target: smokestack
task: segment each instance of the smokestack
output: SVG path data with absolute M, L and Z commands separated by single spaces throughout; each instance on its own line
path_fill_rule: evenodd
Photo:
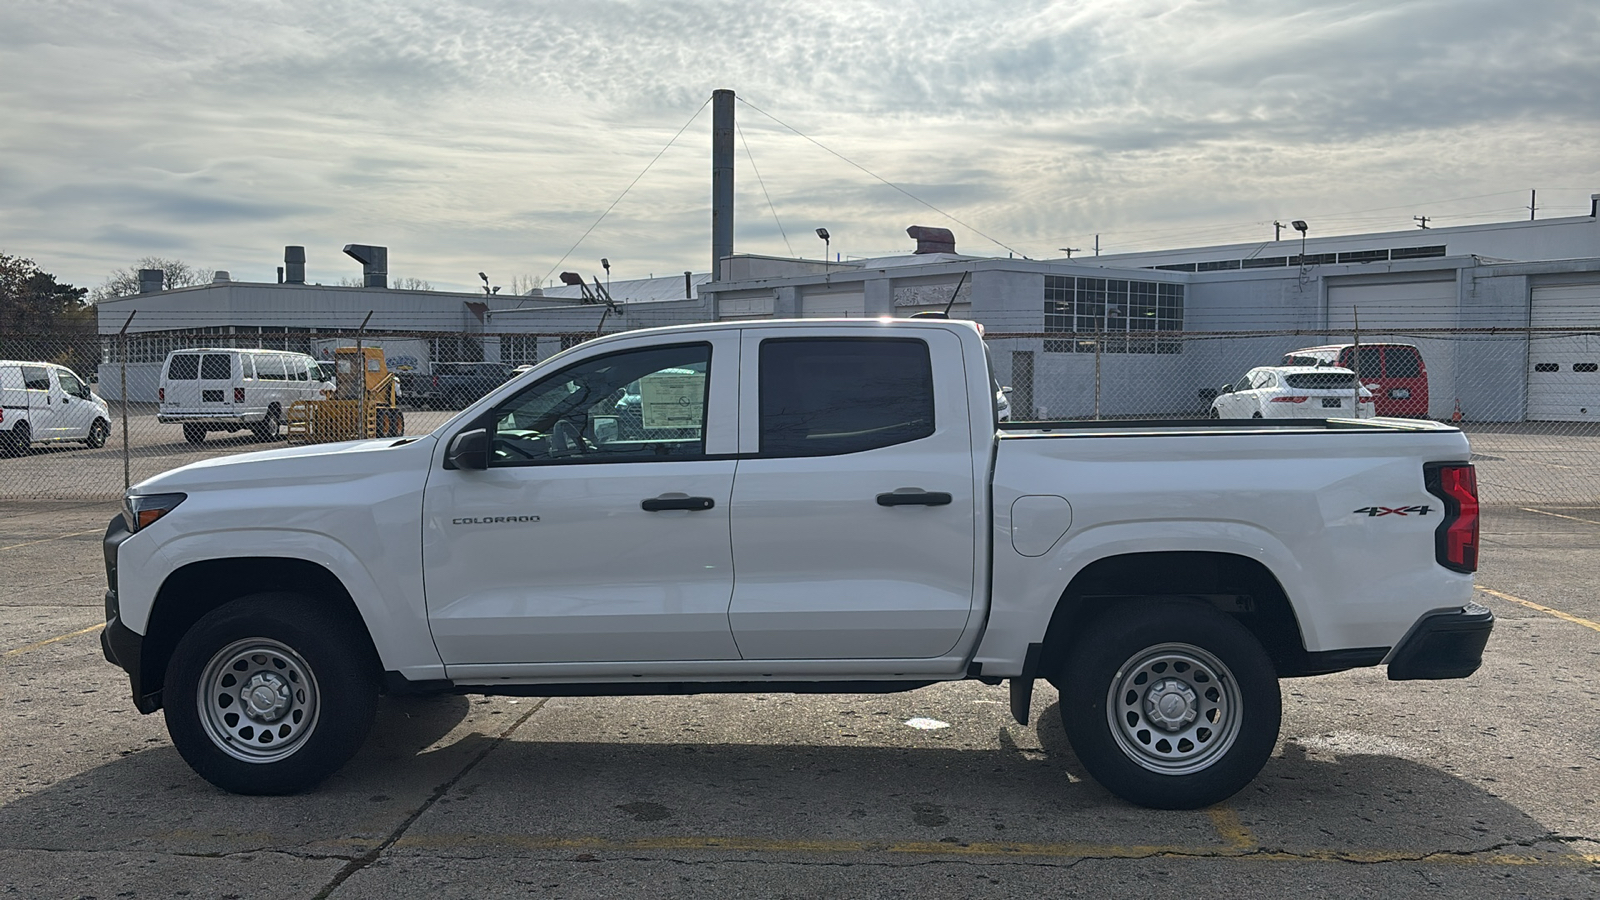
M 164 289 L 164 271 L 160 269 L 140 269 L 138 273 L 139 293 L 148 293 L 159 292 Z
M 734 216 L 734 134 L 735 124 L 734 105 L 735 95 L 732 90 L 720 89 L 713 92 L 713 141 L 712 164 L 713 171 L 712 224 L 712 281 L 721 281 L 721 260 L 733 254 Z
M 685 299 L 692 299 L 692 275 L 691 271 L 684 271 L 684 279 Z
M 343 253 L 363 264 L 364 287 L 387 288 L 387 247 L 353 244 L 348 244 L 343 247 Z
M 918 242 L 914 254 L 950 253 L 955 254 L 955 242 L 953 234 L 949 229 L 923 226 L 912 226 L 907 229 L 907 234 Z
M 1591 217 L 1600 218 L 1600 194 L 1591 194 Z
M 283 283 L 296 284 L 305 284 L 305 263 L 306 259 L 304 246 L 291 246 L 284 247 L 284 256 Z

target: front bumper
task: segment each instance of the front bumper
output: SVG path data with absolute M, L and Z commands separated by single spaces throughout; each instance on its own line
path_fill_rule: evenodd
M 1420 618 L 1388 657 L 1388 677 L 1393 680 L 1446 679 L 1468 677 L 1481 666 L 1483 651 L 1494 626 L 1494 615 L 1490 610 L 1474 602 L 1460 609 L 1435 611 Z
M 121 622 L 117 586 L 117 552 L 120 544 L 132 536 L 122 516 L 118 514 L 108 525 L 103 542 L 103 549 L 107 573 L 108 588 L 104 598 L 106 626 L 101 633 L 102 652 L 107 661 L 123 669 L 128 675 L 135 706 L 141 713 L 150 714 L 161 707 L 160 685 L 156 686 L 154 693 L 147 692 L 143 683 L 143 637 Z

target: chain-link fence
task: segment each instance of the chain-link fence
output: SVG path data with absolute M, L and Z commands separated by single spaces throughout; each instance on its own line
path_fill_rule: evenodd
M 117 499 L 125 485 L 199 459 L 304 442 L 425 433 L 514 374 L 516 367 L 537 362 L 593 336 L 586 334 L 474 334 L 427 332 L 250 331 L 226 328 L 115 334 L 0 335 L 0 499 Z M 1489 503 L 1595 505 L 1600 496 L 1600 329 L 1421 329 L 1402 333 L 1303 332 L 989 333 L 992 362 L 1016 421 L 1397 416 L 1458 423 L 1470 435 L 1484 500 Z

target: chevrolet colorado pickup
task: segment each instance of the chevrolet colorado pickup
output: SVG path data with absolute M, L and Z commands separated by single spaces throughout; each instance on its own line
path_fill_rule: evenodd
M 229 791 L 266 794 L 306 790 L 343 765 L 365 740 L 382 690 L 551 695 L 897 691 L 963 678 L 1009 684 L 1012 713 L 1025 725 L 1036 678 L 1056 686 L 1065 729 L 1084 767 L 1111 791 L 1139 805 L 1191 809 L 1224 799 L 1254 779 L 1274 748 L 1280 725 L 1279 679 L 1387 664 L 1390 679 L 1462 678 L 1477 670 L 1494 618 L 1471 600 L 1478 547 L 1476 484 L 1465 437 L 1454 427 L 1413 420 L 1000 423 L 983 336 L 971 323 L 935 320 L 734 322 L 638 331 L 587 341 L 499 387 L 426 436 L 269 450 L 197 462 L 136 484 L 107 533 L 106 657 L 127 671 L 141 713 L 163 708 L 173 744 L 198 774 Z M 637 423 L 621 427 L 617 402 L 636 393 Z

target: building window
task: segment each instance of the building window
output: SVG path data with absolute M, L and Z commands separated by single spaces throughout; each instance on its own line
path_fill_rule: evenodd
M 511 366 L 530 365 L 538 362 L 538 336 L 531 334 L 505 334 L 500 337 L 500 362 Z
M 1046 276 L 1044 306 L 1045 352 L 1160 353 L 1181 353 L 1181 341 L 1163 338 L 1163 333 L 1183 331 L 1184 286 L 1180 284 L 1100 278 L 1061 276 Z

